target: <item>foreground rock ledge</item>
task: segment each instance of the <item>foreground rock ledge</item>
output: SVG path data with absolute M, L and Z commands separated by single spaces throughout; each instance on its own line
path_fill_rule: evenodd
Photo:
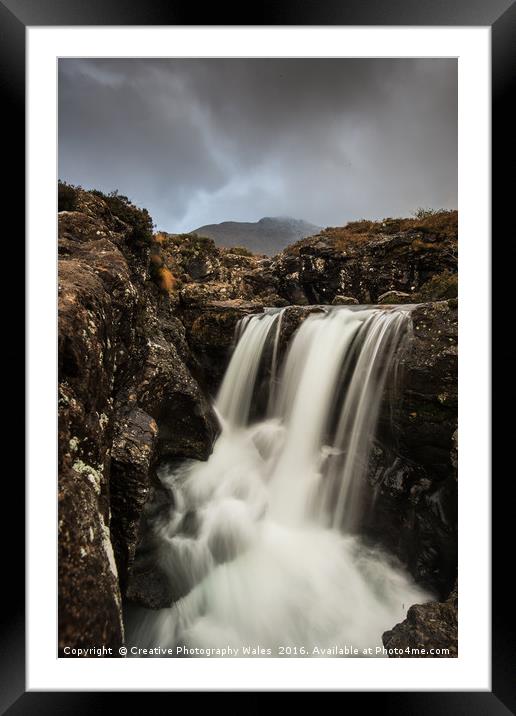
M 117 649 L 124 642 L 122 599 L 133 560 L 142 508 L 147 500 L 154 477 L 155 463 L 161 455 L 207 459 L 218 431 L 218 422 L 205 394 L 188 367 L 193 363 L 181 323 L 171 313 L 170 301 L 152 281 L 149 272 L 150 245 L 135 238 L 133 227 L 116 216 L 101 197 L 76 189 L 73 210 L 59 212 L 59 400 L 58 405 L 59 515 L 59 648 L 105 646 Z M 163 425 L 175 427 L 165 432 Z
M 389 656 L 396 658 L 456 658 L 458 654 L 458 607 L 457 586 L 445 602 L 432 602 L 422 605 L 414 605 L 409 608 L 406 619 L 391 630 L 384 633 L 382 639 L 385 648 L 389 650 Z

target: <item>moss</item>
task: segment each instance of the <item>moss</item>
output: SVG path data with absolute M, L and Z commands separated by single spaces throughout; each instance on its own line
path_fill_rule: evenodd
M 434 276 L 421 287 L 417 294 L 417 301 L 422 302 L 435 301 L 451 299 L 456 299 L 458 294 L 458 277 L 457 273 L 446 270 L 441 273 Z

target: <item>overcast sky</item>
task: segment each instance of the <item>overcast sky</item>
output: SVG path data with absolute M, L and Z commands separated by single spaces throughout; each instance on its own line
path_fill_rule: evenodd
M 354 219 L 409 215 L 418 207 L 457 207 L 457 60 L 317 59 L 97 60 L 59 60 L 59 177 L 69 182 L 106 191 L 116 189 L 149 210 L 160 230 L 190 231 L 202 225 L 226 220 L 255 221 L 264 216 L 294 216 L 323 226 L 340 225 Z

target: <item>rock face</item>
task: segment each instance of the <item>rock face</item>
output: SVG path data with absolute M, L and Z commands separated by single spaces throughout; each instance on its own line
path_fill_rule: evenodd
M 211 239 L 194 235 L 172 235 L 160 232 L 157 236 L 162 256 L 178 281 L 178 301 L 180 307 L 194 307 L 213 301 L 241 300 L 246 301 L 259 301 L 264 305 L 286 305 L 286 301 L 277 294 L 278 280 L 273 271 L 273 262 L 269 258 L 252 254 L 240 248 L 230 249 L 218 248 Z
M 181 575 L 177 574 L 173 584 L 168 573 L 159 563 L 159 551 L 160 539 L 155 533 L 161 529 L 165 529 L 171 518 L 176 507 L 172 492 L 161 482 L 152 486 L 149 497 L 143 509 L 140 530 L 140 538 L 136 552 L 134 566 L 130 576 L 126 596 L 129 602 L 150 609 L 159 609 L 170 607 L 174 600 L 185 595 L 177 590 Z
M 391 395 L 390 410 L 381 415 L 378 438 L 373 455 L 369 480 L 375 491 L 375 509 L 366 528 L 374 536 L 382 541 L 406 563 L 416 579 L 443 598 L 448 595 L 456 578 L 457 558 L 457 483 L 453 449 L 457 426 L 457 301 L 453 300 L 419 305 L 412 310 L 413 332 L 412 344 L 401 362 L 402 387 L 398 395 Z
M 422 605 L 414 605 L 409 608 L 406 619 L 391 630 L 384 633 L 382 639 L 385 648 L 389 650 L 389 656 L 396 658 L 453 658 L 458 656 L 458 606 L 457 585 L 445 602 L 432 602 Z
M 249 313 L 263 310 L 263 306 L 277 306 L 286 305 L 286 301 L 277 294 L 278 282 L 272 270 L 272 261 L 262 256 L 256 256 L 242 250 L 218 248 L 211 239 L 192 235 L 171 235 L 161 232 L 157 236 L 162 255 L 168 267 L 177 279 L 177 290 L 174 301 L 174 311 L 184 327 L 186 340 L 196 363 L 194 371 L 201 382 L 212 396 L 216 394 L 228 361 L 236 324 L 238 320 Z
M 119 646 L 123 641 L 121 602 L 136 545 L 141 511 L 148 495 L 156 460 L 162 454 L 207 459 L 219 426 L 208 401 L 186 364 L 196 364 L 186 343 L 184 327 L 170 314 L 170 301 L 149 278 L 150 234 L 147 241 L 140 228 L 147 218 L 129 204 L 80 190 L 73 190 L 72 211 L 59 212 L 59 646 Z M 129 224 L 113 211 L 117 206 Z
M 111 452 L 111 465 L 109 482 L 110 492 L 110 502 L 112 513 L 115 517 L 111 525 L 111 539 L 117 558 L 120 586 L 123 594 L 127 584 L 127 579 L 132 563 L 139 532 L 140 515 L 149 493 L 149 479 L 155 459 L 158 428 L 155 420 L 138 407 L 121 406 L 115 414 L 114 437 Z
M 263 308 L 262 304 L 236 300 L 214 301 L 205 304 L 201 310 L 197 308 L 183 309 L 182 316 L 187 332 L 189 344 L 199 363 L 204 382 L 211 395 L 215 397 L 217 390 L 220 385 L 229 360 L 234 341 L 235 329 L 239 320 L 249 314 L 261 312 Z
M 408 294 L 409 300 L 391 302 L 416 302 L 456 297 L 457 245 L 457 212 L 440 212 L 420 219 L 392 219 L 381 222 L 362 221 L 350 223 L 346 227 L 330 228 L 285 249 L 274 261 L 273 271 L 277 277 L 279 295 L 294 304 L 331 304 L 338 295 L 349 296 L 364 304 L 376 303 L 382 295 L 392 291 Z

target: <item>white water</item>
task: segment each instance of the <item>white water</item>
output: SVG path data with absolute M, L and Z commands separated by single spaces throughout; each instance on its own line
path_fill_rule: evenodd
M 404 618 L 409 605 L 430 599 L 386 554 L 367 548 L 355 533 L 360 522 L 367 461 L 384 387 L 409 336 L 410 316 L 405 310 L 351 309 L 339 308 L 308 316 L 291 340 L 282 367 L 277 364 L 282 313 L 276 311 L 244 319 L 237 333 L 239 338 L 217 399 L 223 430 L 207 463 L 191 462 L 160 476 L 173 490 L 177 505 L 173 518 L 156 524 L 155 531 L 160 541 L 159 562 L 173 579 L 182 579 L 185 596 L 168 609 L 147 613 L 130 636 L 131 643 L 146 647 L 186 647 L 190 649 L 234 649 L 229 655 L 244 656 L 243 648 L 258 645 L 278 657 L 282 646 L 295 651 L 283 655 L 318 656 L 330 646 L 358 648 L 360 655 L 377 655 L 382 633 Z M 258 397 L 269 413 L 262 419 L 248 423 Z M 257 397 L 257 391 L 264 390 L 263 369 L 269 368 L 269 395 Z M 195 529 L 184 530 L 185 514 L 193 518 Z

